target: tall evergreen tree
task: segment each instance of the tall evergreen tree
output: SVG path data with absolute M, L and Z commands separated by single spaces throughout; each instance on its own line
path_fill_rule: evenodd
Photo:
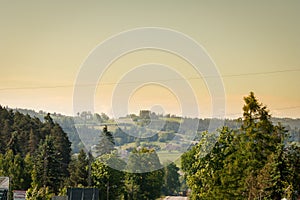
M 57 160 L 58 158 L 61 162 L 60 163 L 60 167 L 64 175 L 64 177 L 67 177 L 68 175 L 68 166 L 71 160 L 71 143 L 69 140 L 67 135 L 57 123 L 55 123 L 52 128 L 50 134 L 54 139 L 54 145 L 57 151 L 58 151 Z
M 7 144 L 9 143 L 11 136 L 12 131 L 11 125 L 12 127 L 11 122 L 10 120 L 6 118 L 2 118 L 0 121 L 0 127 L 4 127 L 0 129 L 0 153 L 4 153 L 3 154 L 7 151 Z M 5 109 L 2 109 L 1 112 L 4 112 L 7 110 L 3 111 Z
M 7 151 L 12 150 L 13 154 L 15 155 L 21 152 L 20 149 L 20 147 L 18 143 L 18 132 L 16 131 L 15 130 L 12 134 L 10 139 L 7 144 Z
M 108 130 L 106 125 L 105 125 L 102 132 L 101 131 L 99 143 L 96 146 L 96 150 L 97 156 L 101 156 L 105 154 L 109 154 L 116 149 L 114 147 L 115 144 L 113 136 Z
M 40 145 L 38 150 L 37 153 L 34 167 L 33 180 L 34 180 L 33 187 L 42 188 L 43 186 L 44 190 L 47 186 L 52 192 L 56 193 L 58 192 L 63 180 L 64 175 L 63 173 L 63 169 L 61 169 L 61 164 L 62 160 L 60 160 L 59 152 L 55 147 L 55 140 L 53 136 L 49 135 L 50 136 L 46 136 L 46 138 L 44 142 Z
M 28 145 L 28 149 L 30 150 L 28 150 L 31 155 L 35 154 L 34 153 L 38 148 L 39 140 L 37 134 L 36 135 L 31 127 L 30 131 Z
M 296 153 L 299 148 L 294 149 L 285 143 L 286 132 L 280 124 L 276 126 L 272 124 L 271 117 L 266 107 L 260 104 L 252 92 L 250 95 L 244 98 L 245 102 L 243 109 L 244 111 L 241 128 L 231 132 L 223 128 L 217 141 L 209 152 L 205 152 L 206 142 L 210 143 L 209 134 L 204 135 L 199 144 L 186 153 L 182 157 L 182 168 L 186 174 L 188 184 L 192 190 L 191 199 L 280 199 L 284 197 L 291 198 L 295 198 L 299 186 L 296 186 L 299 181 L 299 173 L 296 169 L 300 168 L 300 153 Z
M 73 158 L 69 166 L 69 175 L 70 173 L 69 181 L 69 185 L 72 187 L 86 187 L 88 186 L 89 166 L 89 160 L 87 156 L 87 155 L 83 149 L 81 149 L 79 153 L 77 158 Z

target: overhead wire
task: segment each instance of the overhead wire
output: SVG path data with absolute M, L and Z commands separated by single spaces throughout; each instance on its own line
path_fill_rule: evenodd
M 153 80 L 153 82 L 157 81 L 166 82 L 172 81 L 189 80 L 193 80 L 211 78 L 219 78 L 217 77 L 223 78 L 238 77 L 247 76 L 264 75 L 280 73 L 293 72 L 299 72 L 300 70 L 300 69 L 289 69 L 285 70 L 269 71 L 263 72 L 245 73 L 235 74 L 231 74 L 216 76 L 217 75 L 205 76 L 194 77 L 184 78 L 175 78 L 169 79 Z M 90 83 L 86 84 L 74 84 L 60 85 L 36 86 L 32 86 L 12 87 L 8 87 L 0 88 L 0 91 L 15 90 L 24 90 L 45 89 L 54 89 L 58 88 L 79 87 L 84 87 L 95 86 L 95 83 Z M 128 81 L 124 82 L 103 82 L 98 85 L 115 85 L 130 84 L 141 83 L 141 81 Z
M 246 76 L 265 75 L 274 74 L 278 73 L 295 72 L 299 72 L 300 70 L 300 69 L 288 69 L 284 70 L 280 70 L 272 71 L 260 72 L 246 73 L 234 74 L 230 74 L 218 76 L 201 76 L 197 77 L 181 78 L 166 79 L 160 80 L 153 80 L 153 82 L 156 81 L 168 81 L 189 80 L 201 79 L 210 78 L 215 78 L 219 77 L 223 78 L 238 77 Z M 79 85 L 73 84 L 63 85 L 43 86 L 34 86 L 12 87 L 0 88 L 0 91 L 15 90 L 25 90 L 44 89 L 48 89 L 65 88 L 78 86 L 79 87 L 84 87 L 95 86 L 95 83 L 92 83 L 88 84 L 77 84 Z M 140 81 L 128 81 L 126 82 L 105 82 L 98 84 L 101 85 L 109 85 L 128 84 L 133 84 L 142 82 Z M 300 106 L 290 106 L 292 107 L 287 107 L 272 109 L 276 111 L 279 110 L 283 110 L 296 109 L 300 108 Z M 239 115 L 241 113 L 230 113 L 225 115 L 229 116 Z

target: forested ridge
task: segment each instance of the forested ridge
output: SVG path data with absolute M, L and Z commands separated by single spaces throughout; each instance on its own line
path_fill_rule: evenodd
M 27 190 L 27 199 L 49 199 L 54 195 L 65 195 L 68 187 L 98 187 L 100 192 L 100 199 L 155 199 L 163 195 L 176 195 L 185 193 L 188 185 L 190 189 L 189 195 L 191 199 L 283 199 L 298 199 L 300 190 L 300 169 L 299 120 L 271 118 L 270 111 L 251 93 L 244 100 L 243 115 L 240 119 L 232 120 L 225 120 L 224 126 L 219 128 L 217 132 L 211 133 L 207 131 L 210 119 L 195 119 L 151 113 L 154 128 L 146 128 L 149 119 L 134 115 L 127 115 L 124 119 L 131 118 L 137 125 L 125 122 L 112 129 L 102 124 L 115 124 L 114 120 L 103 114 L 92 114 L 88 112 L 79 113 L 74 117 L 32 111 L 24 109 L 10 109 L 0 106 L 0 176 L 10 176 L 11 190 Z M 191 145 L 188 151 L 181 156 L 181 164 L 173 163 L 164 166 L 157 153 L 162 152 L 168 156 L 180 151 L 176 145 L 167 145 L 176 136 L 182 138 L 184 145 Z M 195 120 L 200 121 L 194 141 L 185 141 L 185 133 L 179 133 L 178 129 L 182 120 L 190 121 Z M 153 136 L 146 138 L 136 138 L 123 132 L 124 130 L 136 133 L 149 132 Z M 84 148 L 77 131 L 82 131 L 86 133 L 87 141 L 91 143 L 90 148 Z M 129 155 L 126 163 L 116 155 L 116 149 L 125 150 Z M 164 125 L 161 130 L 155 131 L 155 127 L 162 121 Z M 119 170 L 109 167 L 112 162 L 118 165 Z M 135 171 L 135 166 L 141 166 L 143 171 Z M 146 160 L 143 155 L 148 155 Z
M 16 112 L 0 107 L 0 134 L 1 140 L 0 153 L 0 176 L 9 176 L 12 189 L 30 189 L 31 191 L 35 191 L 42 187 L 49 186 L 50 192 L 54 193 L 58 192 L 64 180 L 68 175 L 68 166 L 71 160 L 71 143 L 68 138 L 67 135 L 57 123 L 54 123 L 49 114 L 45 116 L 43 123 L 37 118 L 32 118 L 28 115 L 21 114 L 20 112 Z

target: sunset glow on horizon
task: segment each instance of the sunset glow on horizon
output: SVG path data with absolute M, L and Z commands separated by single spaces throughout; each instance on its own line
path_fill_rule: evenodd
M 0 105 L 12 108 L 24 108 L 73 115 L 73 93 L 77 76 L 82 65 L 93 50 L 102 42 L 121 32 L 141 27 L 159 27 L 178 31 L 190 37 L 203 47 L 216 65 L 223 81 L 226 98 L 226 118 L 236 118 L 242 116 L 243 97 L 253 91 L 259 100 L 268 107 L 273 117 L 283 117 L 300 118 L 300 95 L 299 91 L 300 81 L 300 22 L 300 1 L 254 1 L 242 2 L 230 0 L 226 1 L 191 1 L 187 2 L 170 0 L 164 1 L 131 1 L 131 3 L 120 1 L 93 1 L 89 3 L 79 1 L 43 2 L 30 0 L 28 1 L 2 1 L 0 8 L 0 22 L 1 26 L 0 39 L 0 64 L 1 68 L 0 79 Z M 179 80 L 176 74 L 165 73 L 165 82 L 177 88 L 181 86 L 183 81 L 190 85 L 197 100 L 201 118 L 211 117 L 212 103 L 209 89 L 203 77 L 194 70 L 192 65 L 182 58 L 169 52 L 148 49 L 134 52 L 121 56 L 112 63 L 97 84 L 97 88 L 95 92 L 95 112 L 103 112 L 112 116 L 112 100 L 115 87 L 126 87 L 126 83 L 118 84 L 123 77 L 138 66 L 149 64 L 160 64 L 173 70 L 183 78 Z M 161 85 L 149 84 L 137 87 L 128 100 L 128 112 L 138 114 L 139 110 L 146 109 L 150 110 L 155 106 L 160 106 L 164 113 L 182 115 L 180 101 L 176 96 L 175 92 Z M 159 79 L 159 71 L 154 71 L 144 76 Z

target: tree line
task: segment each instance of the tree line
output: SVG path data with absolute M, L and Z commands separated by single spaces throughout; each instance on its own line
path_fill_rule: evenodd
M 23 114 L 4 108 L 0 107 L 0 176 L 10 176 L 11 190 L 27 190 L 27 198 L 32 200 L 45 199 L 50 199 L 55 195 L 65 195 L 67 187 L 95 187 L 99 188 L 100 199 L 155 199 L 163 194 L 168 195 L 177 193 L 179 189 L 179 176 L 178 172 L 179 168 L 173 163 L 167 167 L 162 166 L 157 155 L 153 149 L 145 148 L 133 149 L 127 164 L 116 156 L 114 145 L 114 138 L 105 126 L 100 134 L 98 146 L 97 147 L 97 156 L 93 157 L 91 153 L 87 152 L 82 148 L 78 154 L 71 154 L 71 144 L 66 133 L 63 130 L 58 123 L 54 122 L 49 113 L 46 115 L 43 122 L 38 118 Z M 136 171 L 130 171 L 136 167 L 134 166 L 142 164 L 149 172 L 143 173 L 136 173 Z M 122 170 L 117 170 L 110 167 L 110 162 L 117 163 Z M 148 159 L 144 160 L 144 155 L 149 155 Z
M 106 126 L 98 134 L 98 142 L 95 155 L 82 149 L 76 154 L 72 153 L 69 137 L 59 124 L 53 120 L 51 114 L 46 114 L 43 121 L 36 117 L 32 117 L 0 106 L 0 176 L 10 176 L 11 190 L 28 190 L 28 199 L 49 199 L 54 195 L 65 195 L 67 187 L 95 187 L 99 188 L 100 199 L 155 199 L 163 195 L 178 194 L 180 185 L 179 180 L 178 168 L 173 162 L 163 168 L 154 149 L 140 146 L 131 149 L 127 163 L 117 156 L 115 148 L 117 144 L 115 134 L 110 132 Z M 279 123 L 274 123 L 266 106 L 259 102 L 252 92 L 250 95 L 244 98 L 243 117 L 232 123 L 225 120 L 225 126 L 213 133 L 205 132 L 205 126 L 201 126 L 204 131 L 196 136 L 198 143 L 181 156 L 181 167 L 184 172 L 185 182 L 191 190 L 190 199 L 251 199 L 298 199 L 300 191 L 300 146 L 296 136 L 300 132 L 295 128 L 285 128 Z M 172 121 L 164 126 L 167 131 L 177 127 L 178 122 Z M 116 128 L 117 136 L 122 137 L 126 134 Z M 85 114 L 86 121 L 92 119 Z M 117 168 L 111 168 L 112 162 Z M 98 115 L 100 119 L 107 117 Z
M 197 135 L 195 141 L 201 140 L 202 132 L 208 129 L 211 119 L 195 119 L 184 117 L 173 116 L 169 114 L 163 115 L 162 114 L 150 113 L 151 118 L 153 120 L 150 127 L 145 128 L 143 125 L 144 120 L 139 116 L 132 114 L 125 117 L 125 119 L 131 119 L 136 123 L 125 123 L 119 122 L 118 125 L 120 127 L 112 131 L 116 146 L 122 146 L 134 142 L 151 143 L 152 146 L 155 142 L 166 143 L 173 139 L 174 134 L 177 134 L 181 121 L 185 120 L 185 124 L 188 124 L 188 121 L 194 121 L 192 124 L 196 121 L 198 125 Z M 54 122 L 59 124 L 66 133 L 71 143 L 71 148 L 73 153 L 79 153 L 80 149 L 84 147 L 78 132 L 83 133 L 81 136 L 86 146 L 91 146 L 96 144 L 95 142 L 99 136 L 99 124 L 104 123 L 115 123 L 115 120 L 109 118 L 106 114 L 102 113 L 101 114 L 88 112 L 82 112 L 75 116 L 67 116 L 56 113 L 52 113 L 51 116 Z M 274 124 L 280 122 L 284 126 L 291 136 L 288 140 L 292 141 L 300 141 L 300 119 L 280 118 L 276 118 L 272 117 L 271 120 Z M 33 118 L 37 118 L 43 121 L 47 113 L 43 111 L 35 112 L 34 110 L 22 109 L 14 109 L 14 112 L 19 112 L 26 115 L 28 114 Z M 224 119 L 224 125 L 231 129 L 238 129 L 242 124 L 242 120 L 238 119 Z M 134 135 L 145 134 L 145 132 L 152 137 L 139 138 L 139 140 L 132 136 L 123 132 L 123 131 L 132 133 Z M 184 138 L 184 133 L 180 135 Z M 164 127 L 160 127 L 162 123 Z
M 240 122 L 241 126 L 235 129 L 231 129 L 227 127 L 220 128 L 217 133 L 209 133 L 205 132 L 197 145 L 192 148 L 182 156 L 182 165 L 188 185 L 191 189 L 191 199 L 270 199 L 279 200 L 284 198 L 291 199 L 298 199 L 300 194 L 300 148 L 299 141 L 295 141 L 289 140 L 289 135 L 287 131 L 280 123 L 275 125 L 273 124 L 267 107 L 259 102 L 251 91 L 250 95 L 244 98 L 245 103 L 243 107 L 243 117 Z

